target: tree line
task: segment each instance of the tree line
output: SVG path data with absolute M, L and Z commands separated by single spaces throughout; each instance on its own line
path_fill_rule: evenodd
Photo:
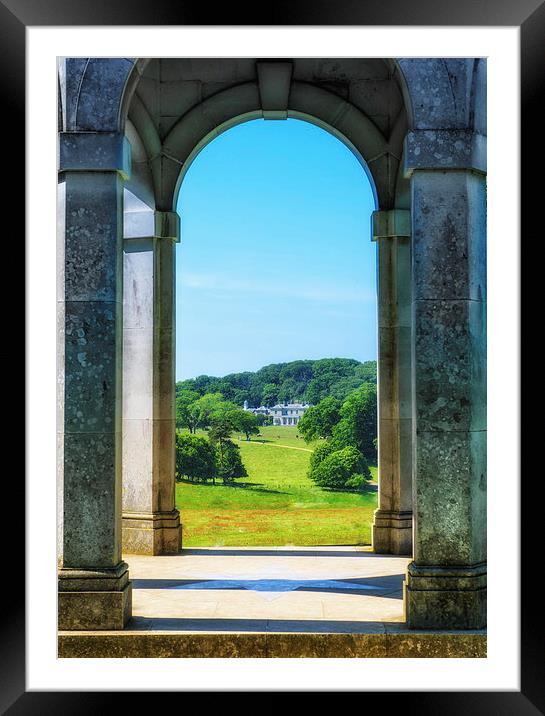
M 376 384 L 366 381 L 342 399 L 329 395 L 305 411 L 298 425 L 299 432 L 308 443 L 321 439 L 310 459 L 309 476 L 319 487 L 331 489 L 361 489 L 371 477 L 369 464 L 376 464 L 377 438 L 377 405 Z M 227 484 L 238 478 L 248 476 L 240 455 L 239 447 L 230 439 L 233 432 L 245 433 L 247 441 L 253 435 L 259 434 L 259 427 L 265 417 L 243 409 L 217 392 L 200 395 L 197 391 L 179 390 L 176 399 L 176 476 L 178 480 L 202 481 L 221 479 Z M 207 431 L 207 436 L 195 435 L 198 429 Z M 190 433 L 178 432 L 185 429 Z
M 177 382 L 176 387 L 177 394 L 188 391 L 200 397 L 210 393 L 220 393 L 224 399 L 241 406 L 247 399 L 249 407 L 258 407 L 262 405 L 269 407 L 278 403 L 293 402 L 304 402 L 315 405 L 325 398 L 330 397 L 342 401 L 354 390 L 366 383 L 376 384 L 377 376 L 376 361 L 361 362 L 354 359 L 340 358 L 327 358 L 318 360 L 300 360 L 284 363 L 270 364 L 255 372 L 234 373 L 221 377 L 202 375 L 195 378 Z

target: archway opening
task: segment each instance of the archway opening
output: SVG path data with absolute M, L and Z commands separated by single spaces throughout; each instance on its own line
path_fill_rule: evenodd
M 180 510 L 184 547 L 370 544 L 373 512 L 377 505 L 376 408 L 376 371 L 377 331 L 375 246 L 371 243 L 371 213 L 376 207 L 375 192 L 359 157 L 329 132 L 308 122 L 290 118 L 286 121 L 252 120 L 231 128 L 202 148 L 183 177 L 177 207 L 182 223 L 182 242 L 177 249 L 177 318 L 176 411 L 177 419 L 176 506 Z

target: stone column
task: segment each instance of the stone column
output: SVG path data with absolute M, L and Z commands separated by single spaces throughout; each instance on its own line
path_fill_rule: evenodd
M 59 139 L 59 168 L 58 307 L 58 380 L 59 540 L 58 619 L 59 629 L 122 629 L 131 614 L 131 589 L 127 564 L 121 560 L 121 365 L 122 311 L 122 204 L 123 178 L 128 175 L 130 162 L 129 147 L 123 136 L 117 133 L 61 133 Z
M 485 139 L 469 130 L 413 131 L 407 135 L 405 151 L 407 173 L 411 174 L 413 259 L 413 369 L 414 561 L 409 565 L 405 586 L 406 617 L 410 628 L 482 628 L 486 623 L 486 218 Z
M 410 211 L 397 209 L 389 211 L 376 211 L 373 215 L 373 240 L 377 242 L 378 285 L 378 508 L 375 512 L 372 533 L 373 551 L 385 554 L 412 554 L 412 435 L 411 396 L 411 274 Z
M 175 507 L 175 244 L 179 239 L 179 217 L 175 212 L 148 212 L 125 213 L 124 265 L 123 400 L 123 552 L 156 555 L 178 553 L 181 549 L 181 530 L 179 514 Z

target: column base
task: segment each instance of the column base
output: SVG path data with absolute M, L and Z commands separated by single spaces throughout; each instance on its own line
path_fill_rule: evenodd
M 122 548 L 124 553 L 151 555 L 159 555 L 178 554 L 182 548 L 182 533 L 178 509 L 170 512 L 157 512 L 143 513 L 123 512 L 122 521 Z
M 78 569 L 62 568 L 58 571 L 58 630 L 114 630 L 123 629 L 132 614 L 132 586 L 129 580 L 128 565 L 123 561 L 114 569 Z
M 436 629 L 483 629 L 486 625 L 486 563 L 480 564 L 470 567 L 452 567 L 420 566 L 411 561 L 407 569 L 407 575 L 403 585 L 405 618 L 409 628 Z
M 374 513 L 374 522 L 372 526 L 372 541 L 373 551 L 379 554 L 387 554 L 408 555 L 412 555 L 412 511 L 389 511 L 378 509 Z

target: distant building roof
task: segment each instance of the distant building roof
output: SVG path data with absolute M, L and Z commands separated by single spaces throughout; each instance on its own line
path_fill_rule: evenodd
M 306 403 L 284 403 L 282 404 L 278 404 L 274 405 L 271 409 L 293 408 L 306 408 L 310 407 L 310 404 Z

